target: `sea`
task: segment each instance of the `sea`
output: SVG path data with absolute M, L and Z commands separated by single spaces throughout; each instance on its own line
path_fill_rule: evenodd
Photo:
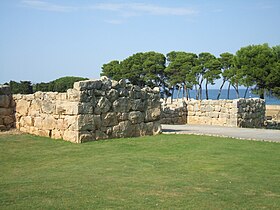
M 266 94 L 265 96 L 265 100 L 267 105 L 280 105 L 280 99 Z M 217 89 L 209 89 L 208 92 L 209 99 L 212 99 L 216 101 L 219 90 Z M 246 98 L 259 98 L 259 95 L 257 95 L 253 94 L 251 90 L 248 90 L 247 95 L 246 93 Z M 237 92 L 233 89 L 230 89 L 229 99 L 235 99 L 237 98 L 236 93 Z M 220 99 L 227 99 L 227 95 L 228 91 L 227 89 L 222 89 L 221 96 L 220 94 Z M 196 94 L 195 90 L 190 90 L 189 93 L 189 97 L 195 99 L 196 95 Z M 246 89 L 239 89 L 239 96 L 240 98 L 244 98 L 244 96 Z M 205 89 L 204 91 L 203 89 L 202 95 L 202 99 L 206 99 Z M 173 95 L 174 97 L 174 99 L 176 99 L 178 94 L 177 95 L 177 90 L 175 90 Z M 182 98 L 182 90 L 179 95 L 179 98 Z

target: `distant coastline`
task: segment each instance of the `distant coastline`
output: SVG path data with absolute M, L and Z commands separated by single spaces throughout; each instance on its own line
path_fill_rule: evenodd
M 266 104 L 269 105 L 280 105 L 280 99 L 277 98 L 272 96 L 265 95 Z M 216 100 L 218 95 L 219 89 L 209 89 L 209 99 L 211 99 Z M 250 91 L 249 90 L 245 98 L 259 98 L 259 96 L 254 94 Z M 220 99 L 227 99 L 227 89 L 223 89 L 221 93 Z M 229 99 L 236 99 L 236 93 L 234 89 L 231 89 L 230 92 Z M 239 92 L 240 98 L 243 98 L 245 93 L 246 89 L 239 89 Z M 196 94 L 195 90 L 190 90 L 189 93 L 190 98 L 195 98 Z M 177 97 L 177 90 L 175 90 L 174 93 L 174 99 L 178 98 Z M 205 91 L 203 90 L 202 98 L 205 99 L 206 97 L 205 95 Z M 182 96 L 182 91 L 179 95 L 179 98 L 183 97 Z

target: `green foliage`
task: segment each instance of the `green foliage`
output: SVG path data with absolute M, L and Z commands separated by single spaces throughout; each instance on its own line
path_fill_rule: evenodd
M 132 55 L 120 62 L 118 61 L 112 61 L 102 66 L 102 71 L 101 76 L 106 76 L 112 79 L 117 80 L 124 79 L 128 79 L 130 83 L 143 87 L 146 85 L 148 85 L 152 87 L 157 86 L 161 86 L 164 82 L 164 72 L 166 60 L 164 55 L 160 53 L 155 52 L 151 51 L 153 52 L 137 53 Z
M 33 89 L 30 81 L 20 81 L 19 83 L 15 81 L 10 81 L 9 83 L 11 90 L 12 94 L 29 94 L 33 93 Z
M 57 140 L 29 135 L 0 135 L 0 157 L 1 161 L 0 170 L 1 189 L 0 194 L 0 209 L 261 209 L 279 209 L 280 203 L 279 160 L 280 144 L 276 143 L 236 140 L 225 138 L 190 135 L 163 135 L 103 141 L 91 142 L 79 145 Z
M 154 52 L 137 53 L 130 56 L 122 61 L 112 61 L 103 65 L 101 74 L 113 79 L 118 80 L 123 78 L 128 80 L 132 83 L 141 87 L 147 85 L 152 87 L 157 86 L 165 90 L 170 94 L 175 89 L 186 91 L 193 88 L 197 89 L 197 99 L 202 98 L 202 84 L 205 83 L 206 98 L 208 98 L 208 84 L 214 85 L 216 80 L 222 77 L 223 81 L 217 98 L 219 98 L 220 94 L 225 82 L 229 83 L 228 89 L 231 85 L 235 90 L 239 99 L 239 86 L 243 85 L 249 88 L 253 88 L 261 94 L 259 95 L 263 98 L 265 90 L 279 97 L 280 81 L 279 73 L 280 59 L 280 45 L 271 48 L 266 44 L 261 45 L 252 45 L 242 48 L 236 52 L 236 55 L 226 52 L 221 54 L 219 59 L 210 53 L 206 52 L 201 53 L 197 56 L 196 54 L 179 51 L 171 51 L 165 57 L 163 54 Z
M 255 85 L 259 93 L 261 98 L 264 98 L 264 92 L 267 87 L 268 78 L 274 66 L 275 58 L 271 49 L 266 43 L 262 45 L 252 45 L 242 48 L 236 52 L 235 66 L 241 73 L 243 77 L 240 83 L 246 86 L 250 86 Z
M 40 91 L 47 92 L 51 91 L 52 92 L 66 92 L 68 89 L 73 88 L 73 84 L 78 81 L 85 80 L 87 80 L 87 78 L 77 77 L 66 76 L 55 80 L 48 83 L 43 83 L 45 82 L 35 84 L 34 87 L 35 91 Z
M 103 64 L 102 69 L 101 77 L 102 76 L 106 76 L 114 80 L 118 80 L 122 79 L 122 74 L 121 69 L 122 71 L 120 64 L 120 62 L 116 60 L 114 60 L 112 61 L 107 64 Z

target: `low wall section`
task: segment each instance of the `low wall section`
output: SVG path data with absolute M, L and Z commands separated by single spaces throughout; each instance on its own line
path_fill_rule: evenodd
M 0 85 L 0 131 L 4 131 L 14 127 L 15 123 L 14 114 L 14 107 L 15 105 L 13 101 L 10 89 L 10 87 L 6 85 Z
M 118 82 L 104 78 L 101 80 L 91 80 L 76 82 L 73 89 L 69 89 L 66 93 L 42 92 L 38 92 L 28 95 L 14 95 L 14 99 L 16 104 L 16 127 L 21 131 L 42 136 L 48 136 L 52 138 L 61 138 L 68 141 L 79 143 L 87 141 L 111 138 L 130 137 L 148 135 L 153 135 L 161 132 L 160 119 L 160 97 L 158 89 L 145 88 L 141 89 L 137 86 L 126 84 L 124 80 Z
M 187 120 L 187 107 L 185 102 L 181 100 L 174 103 L 166 102 L 162 100 L 161 99 L 162 104 L 161 109 L 161 123 L 164 124 L 186 124 Z
M 176 101 L 170 104 L 162 106 L 165 107 L 162 111 L 162 118 L 161 122 L 169 124 L 201 124 L 226 126 L 237 127 L 263 127 L 265 118 L 265 101 L 260 99 L 238 99 L 234 100 L 190 100 L 185 103 L 181 101 L 177 102 Z M 173 114 L 172 120 L 166 120 L 166 115 L 167 117 L 171 109 Z M 186 116 L 181 116 L 181 110 L 185 110 Z

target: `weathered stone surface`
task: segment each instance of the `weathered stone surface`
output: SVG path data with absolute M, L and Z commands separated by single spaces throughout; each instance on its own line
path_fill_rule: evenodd
M 95 139 L 98 140 L 104 139 L 108 139 L 108 135 L 105 133 L 99 130 L 98 129 L 95 133 Z
M 68 101 L 79 101 L 80 99 L 80 91 L 79 91 L 76 89 L 68 89 L 67 92 L 67 97 Z
M 0 95 L 0 107 L 8 108 L 10 105 L 11 96 L 9 95 Z
M 100 80 L 85 80 L 83 81 L 75 82 L 74 85 L 74 89 L 79 90 L 84 90 L 97 89 L 101 89 L 102 83 L 102 81 Z
M 130 108 L 130 104 L 128 98 L 124 97 L 122 97 L 113 102 L 113 108 L 114 112 L 128 112 Z
M 75 143 L 82 143 L 80 142 L 78 137 L 79 133 L 78 131 L 74 131 L 66 130 L 65 132 L 64 130 L 63 136 L 63 140 L 69 141 Z
M 73 131 L 78 130 L 78 116 L 76 115 L 70 116 L 72 115 L 67 115 L 66 117 L 65 115 L 64 121 L 63 121 L 65 125 L 68 128 L 65 130 L 69 130 Z
M 73 142 L 79 143 L 87 141 L 111 138 L 124 137 L 130 137 L 156 134 L 161 129 L 158 125 L 160 113 L 159 93 L 157 89 L 153 90 L 149 88 L 140 89 L 140 87 L 129 84 L 124 80 L 118 82 L 112 81 L 105 77 L 100 80 L 95 80 L 81 81 L 74 84 L 74 88 L 67 91 L 67 93 L 49 93 L 40 92 L 28 95 L 17 95 L 13 97 L 16 103 L 15 123 L 18 128 L 23 131 L 38 135 L 48 136 L 55 139 L 60 138 Z M 0 113 L 10 113 L 13 108 L 9 110 L 0 109 Z M 5 118 L 1 117 L 0 123 L 4 124 Z M 178 116 L 182 116 L 181 112 Z
M 28 114 L 28 110 L 30 105 L 30 101 L 20 100 L 16 103 L 16 112 L 17 112 L 22 115 L 26 115 Z
M 160 108 L 155 108 L 151 109 L 148 109 L 146 112 L 145 120 L 146 122 L 160 120 L 161 110 Z
M 95 129 L 94 118 L 92 114 L 85 114 L 81 115 L 78 115 L 78 130 L 85 131 L 94 131 Z
M 95 133 L 90 132 L 86 131 L 82 131 L 84 132 L 80 132 L 79 135 L 79 142 L 81 142 L 81 143 L 95 140 Z
M 119 96 L 119 92 L 117 90 L 113 89 L 109 90 L 109 91 L 107 95 L 109 96 L 107 96 L 110 101 L 110 102 L 114 102 Z
M 102 126 L 109 127 L 109 126 L 113 126 L 118 124 L 117 116 L 115 112 L 108 112 L 110 113 L 102 114 Z
M 96 106 L 97 110 L 99 108 L 101 113 L 105 113 L 109 111 L 111 107 L 112 104 L 111 103 L 106 97 L 102 97 L 98 100 L 97 107 Z
M 11 108 L 0 108 L 0 116 L 5 116 L 14 114 L 13 113 L 13 109 Z
M 0 95 L 11 95 L 11 93 L 10 86 L 8 85 L 0 85 Z
M 144 121 L 144 114 L 142 112 L 138 111 L 133 111 L 129 113 L 128 118 L 132 124 L 136 124 L 140 123 Z
M 49 100 L 45 100 L 47 101 L 43 101 L 41 104 L 41 108 L 43 113 L 50 114 L 54 114 L 55 112 L 55 108 L 56 108 L 55 104 L 56 103 Z
M 121 79 L 118 83 L 121 88 L 122 88 L 126 87 L 126 83 L 125 79 Z
M 237 99 L 235 100 L 204 100 L 200 101 L 192 100 L 187 102 L 187 106 L 188 111 L 184 113 L 180 111 L 184 105 L 180 106 L 178 104 L 180 103 L 167 104 L 169 105 L 163 104 L 161 116 L 161 122 L 164 123 L 174 124 L 179 123 L 184 123 L 184 116 L 187 116 L 187 124 L 204 124 L 213 125 L 247 127 L 261 127 L 264 125 L 265 101 L 258 99 Z
M 57 101 L 55 107 L 55 112 L 53 113 L 60 115 L 75 115 L 79 114 L 79 102 L 75 102 L 61 101 Z M 43 111 L 42 109 L 43 113 L 46 113 Z
M 13 116 L 5 116 L 3 120 L 4 125 L 6 125 L 6 126 L 14 123 L 14 121 L 15 121 Z
M 56 122 L 55 118 L 51 115 L 49 115 L 45 117 L 42 121 L 42 128 L 46 129 L 47 130 L 51 130 L 55 128 L 56 126 Z

